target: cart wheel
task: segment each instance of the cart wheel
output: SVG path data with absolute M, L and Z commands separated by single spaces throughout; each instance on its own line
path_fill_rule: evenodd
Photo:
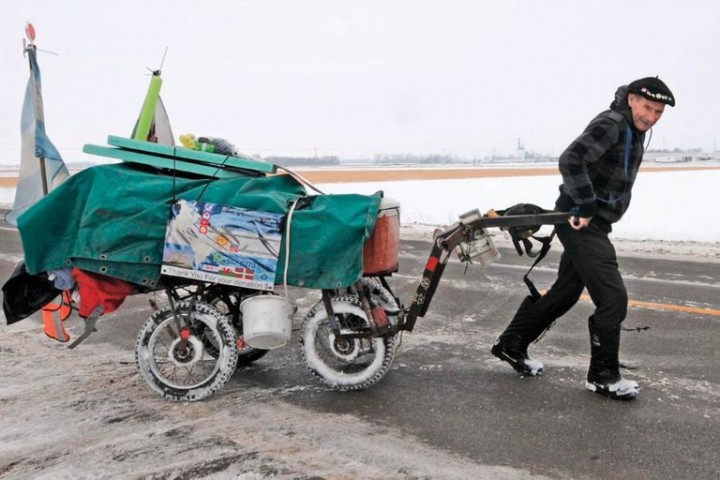
M 311 372 L 333 388 L 341 391 L 358 390 L 370 387 L 383 378 L 391 366 L 395 352 L 395 335 L 376 337 L 348 339 L 335 337 L 323 303 L 319 301 L 304 319 L 301 339 L 302 353 Z M 331 298 L 332 308 L 339 323 L 341 333 L 354 333 L 366 330 L 370 325 L 356 294 Z
M 180 302 L 175 305 L 177 319 L 173 315 L 171 309 L 167 306 L 158 311 L 146 322 L 137 338 L 135 352 L 136 362 L 142 378 L 151 389 L 163 397 L 175 401 L 195 401 L 209 397 L 216 391 L 222 389 L 235 370 L 237 362 L 237 338 L 234 329 L 227 318 L 210 305 L 203 303 L 195 303 L 192 312 L 190 302 Z M 204 339 L 222 348 L 217 349 L 214 356 L 208 352 Z
M 240 311 L 240 302 L 242 298 L 240 293 L 222 288 L 209 288 L 203 296 L 203 300 L 215 308 L 228 319 L 235 328 L 238 337 L 242 338 L 243 333 L 242 314 Z M 269 350 L 259 349 L 253 348 L 241 341 L 238 346 L 238 353 L 237 366 L 246 366 L 261 358 L 267 354 Z M 211 338 L 207 338 L 203 335 L 203 342 L 210 355 L 216 356 L 218 352 L 217 346 L 213 343 Z

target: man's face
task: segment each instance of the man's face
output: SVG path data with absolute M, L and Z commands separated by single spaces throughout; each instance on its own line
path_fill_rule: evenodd
M 660 118 L 664 112 L 665 104 L 647 99 L 647 98 L 632 93 L 628 95 L 628 104 L 631 110 L 634 125 L 636 129 L 642 132 L 648 131 Z

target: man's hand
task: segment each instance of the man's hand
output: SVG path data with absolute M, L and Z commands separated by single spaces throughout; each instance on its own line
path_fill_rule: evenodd
M 584 229 L 588 227 L 593 217 L 587 217 L 571 216 L 568 220 L 571 227 L 575 230 L 580 230 Z

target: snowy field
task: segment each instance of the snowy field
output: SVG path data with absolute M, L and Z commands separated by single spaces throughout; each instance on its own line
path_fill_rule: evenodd
M 665 250 L 669 253 L 697 254 L 704 258 L 720 259 L 720 222 L 716 221 L 718 215 L 714 208 L 713 196 L 720 181 L 720 169 L 700 171 L 641 172 L 634 188 L 632 204 L 627 214 L 614 228 L 613 237 L 626 246 L 636 245 L 640 249 Z M 520 177 L 503 177 L 457 180 L 435 180 L 331 184 L 315 185 L 325 193 L 354 193 L 369 194 L 382 190 L 386 197 L 400 201 L 403 235 L 429 236 L 433 228 L 454 223 L 461 213 L 477 208 L 483 213 L 491 208 L 500 209 L 522 202 L 535 204 L 548 209 L 553 207 L 560 179 L 559 175 Z M 15 194 L 13 188 L 0 188 L 0 207 L 8 208 L 12 203 Z
M 561 177 L 557 176 L 505 177 L 474 179 L 335 184 L 317 185 L 324 193 L 372 193 L 383 189 L 385 196 L 401 201 L 401 215 L 403 224 L 438 225 L 452 224 L 463 212 L 477 208 L 483 213 L 490 208 L 501 209 L 522 202 L 535 204 L 548 209 L 553 208 Z M 703 171 L 641 172 L 635 185 L 631 207 L 621 222 L 614 226 L 614 237 L 619 238 L 637 240 L 720 242 L 720 223 L 708 221 L 718 215 L 709 210 L 713 205 L 712 196 L 720 181 L 720 170 Z
M 718 214 L 714 210 L 713 196 L 720 181 L 720 170 L 698 171 L 641 172 L 635 184 L 631 206 L 621 221 L 614 226 L 613 237 L 619 254 L 656 256 L 720 262 L 720 223 L 716 221 Z M 317 185 L 324 193 L 372 193 L 383 189 L 385 196 L 401 201 L 402 237 L 430 238 L 433 228 L 454 223 L 460 214 L 476 208 L 483 212 L 491 208 L 500 209 L 519 203 L 532 203 L 548 209 L 553 208 L 561 178 L 557 176 L 505 177 L 475 179 L 335 184 Z M 504 237 L 496 235 L 496 243 L 502 243 Z

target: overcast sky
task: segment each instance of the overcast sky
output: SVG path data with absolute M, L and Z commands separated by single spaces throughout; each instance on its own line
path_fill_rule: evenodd
M 142 104 L 149 80 L 148 68 L 159 68 L 166 47 L 162 93 L 176 138 L 181 133 L 225 137 L 247 154 L 364 157 L 380 153 L 444 153 L 467 157 L 512 153 L 521 137 L 526 149 L 558 155 L 598 111 L 607 108 L 617 87 L 642 76 L 658 75 L 669 85 L 678 100 L 655 128 L 651 148 L 702 148 L 711 152 L 720 140 L 720 94 L 720 2 L 684 0 L 672 1 L 268 1 L 2 0 L 0 8 L 0 164 L 19 162 L 21 104 L 28 76 L 28 65 L 21 52 L 26 19 L 36 26 L 38 48 L 58 52 L 58 56 L 40 53 L 47 131 L 67 162 L 91 159 L 80 152 L 84 143 L 104 144 L 108 134 L 129 136 Z

